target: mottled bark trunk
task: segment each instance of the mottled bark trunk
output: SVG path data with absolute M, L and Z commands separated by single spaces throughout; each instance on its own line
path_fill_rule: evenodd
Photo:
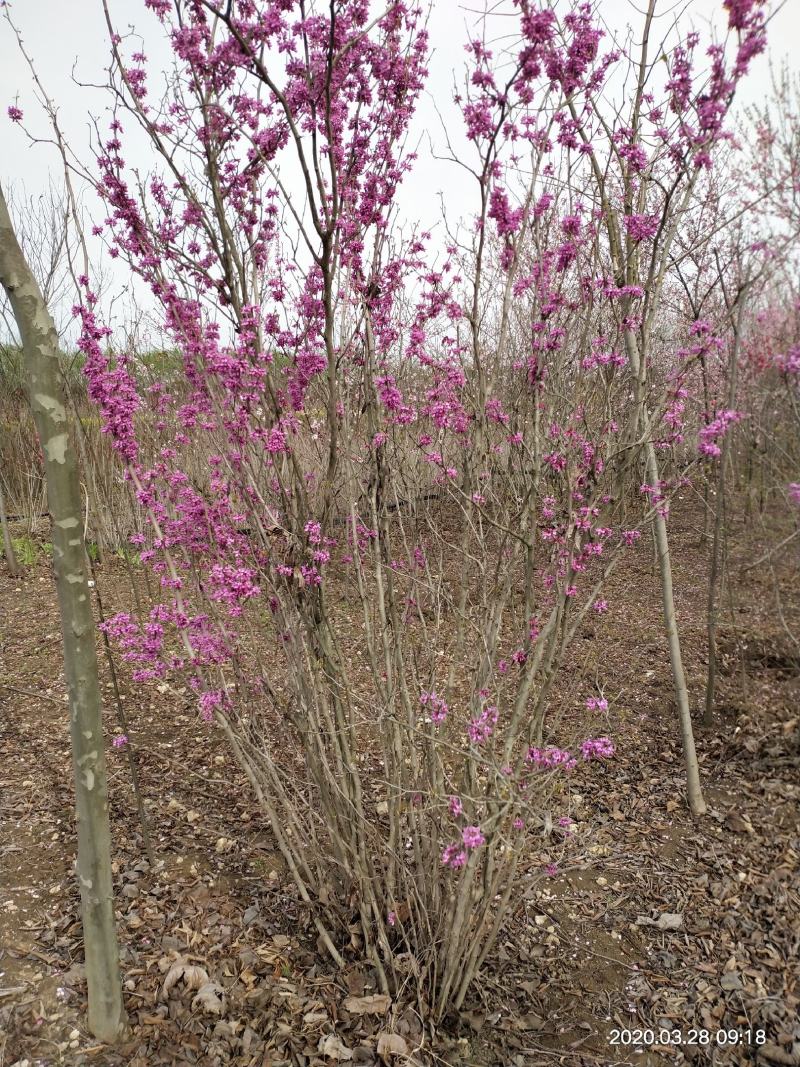
M 80 886 L 88 993 L 88 1021 L 90 1030 L 102 1041 L 111 1042 L 121 1035 L 124 1023 L 112 888 L 106 768 L 94 628 L 86 569 L 78 470 L 71 446 L 65 399 L 59 369 L 59 345 L 55 327 L 40 290 L 17 241 L 3 194 L 0 188 L 0 281 L 8 296 L 21 335 L 26 386 L 44 459 L 49 509 L 52 519 L 53 558 L 61 614 L 65 670 L 69 694 L 73 766 L 75 779 L 78 843 L 77 872 Z
M 9 529 L 4 495 L 2 491 L 2 487 L 0 484 L 0 526 L 2 529 L 2 534 L 5 558 L 12 576 L 19 576 L 21 572 L 14 550 Z

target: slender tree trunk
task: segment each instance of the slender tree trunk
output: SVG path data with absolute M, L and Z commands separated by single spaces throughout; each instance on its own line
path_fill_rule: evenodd
M 21 572 L 14 550 L 10 534 L 4 497 L 2 490 L 2 485 L 0 485 L 0 527 L 2 527 L 2 532 L 4 551 L 5 557 L 10 571 L 13 576 L 19 576 Z
M 680 638 L 676 620 L 673 587 L 671 561 L 666 521 L 663 515 L 656 513 L 654 524 L 661 576 L 663 615 L 669 646 L 670 658 L 683 747 L 687 787 L 687 798 L 691 812 L 695 815 L 703 815 L 706 810 L 706 805 L 702 794 L 685 673 L 682 661 Z M 647 442 L 647 461 L 651 484 L 659 485 L 659 473 L 654 444 Z
M 725 484 L 724 462 L 721 462 L 717 480 L 715 507 L 715 514 L 711 552 L 707 608 L 707 632 L 708 664 L 703 724 L 707 727 L 713 726 L 713 715 L 716 687 L 716 640 L 718 620 L 717 588 L 718 584 L 723 524 Z
M 669 648 L 674 690 L 677 706 L 683 749 L 687 788 L 687 798 L 691 812 L 695 815 L 703 815 L 707 809 L 702 793 L 685 672 L 683 665 L 680 638 L 676 619 L 670 550 L 665 516 L 657 511 L 653 521 L 661 579 L 663 615 Z M 647 413 L 644 398 L 644 368 L 636 339 L 629 329 L 625 335 L 626 349 L 634 377 L 638 415 L 638 425 L 645 429 L 648 435 L 645 445 L 645 458 L 648 481 L 654 487 L 660 486 L 660 473 L 655 446 L 647 429 Z
M 75 779 L 78 840 L 77 872 L 80 886 L 88 995 L 88 1023 L 93 1035 L 108 1043 L 120 1037 L 125 1024 L 113 904 L 106 768 L 94 628 L 85 559 L 78 471 L 71 444 L 65 397 L 59 369 L 59 345 L 55 327 L 39 287 L 18 244 L 3 194 L 0 188 L 0 281 L 8 296 L 21 335 L 26 386 L 44 458 L 49 508 L 52 519 L 53 557 L 61 615 L 65 669 L 69 693 L 73 766 Z
M 710 566 L 707 611 L 708 663 L 704 718 L 704 726 L 712 726 L 716 686 L 716 640 L 719 612 L 717 597 L 719 578 L 721 549 L 724 530 L 723 520 L 725 504 L 726 470 L 730 449 L 731 431 L 723 437 L 717 475 L 715 506 L 715 516 Z M 744 307 L 744 296 L 740 294 L 740 303 L 734 324 L 734 340 L 729 371 L 727 406 L 733 410 L 736 400 L 741 324 Z

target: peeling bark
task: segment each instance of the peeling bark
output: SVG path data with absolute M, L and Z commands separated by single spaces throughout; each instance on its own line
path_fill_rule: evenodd
M 76 459 L 70 444 L 68 418 L 59 367 L 59 341 L 42 293 L 17 242 L 3 193 L 0 188 L 0 281 L 8 296 L 23 344 L 26 387 L 44 457 L 49 511 L 52 517 L 53 560 L 61 615 L 65 671 L 68 686 L 78 834 L 78 877 L 80 885 L 88 994 L 88 1023 L 93 1035 L 108 1043 L 120 1037 L 125 1025 L 112 890 L 107 781 L 94 629 L 82 532 L 80 487 Z

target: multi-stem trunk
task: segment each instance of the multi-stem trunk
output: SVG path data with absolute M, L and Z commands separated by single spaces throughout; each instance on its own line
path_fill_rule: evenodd
M 61 616 L 66 681 L 68 686 L 78 834 L 77 872 L 80 886 L 88 993 L 88 1027 L 101 1041 L 112 1042 L 120 1036 L 125 1024 L 112 891 L 107 782 L 94 626 L 86 569 L 78 469 L 70 441 L 69 424 L 60 370 L 58 336 L 41 292 L 20 247 L 0 188 L 0 281 L 8 296 L 23 343 L 25 383 L 43 455 L 52 528 L 53 558 Z

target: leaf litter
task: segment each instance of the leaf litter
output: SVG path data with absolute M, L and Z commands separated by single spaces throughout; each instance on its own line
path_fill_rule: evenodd
M 16 624 L 0 650 L 0 678 L 18 687 L 0 736 L 5 782 L 0 844 L 0 1063 L 148 1067 L 157 1064 L 251 1067 L 320 1067 L 325 1064 L 439 1064 L 524 1067 L 538 1063 L 651 1065 L 712 1062 L 700 1047 L 611 1048 L 611 1028 L 766 1030 L 761 1063 L 800 1064 L 800 893 L 798 672 L 761 591 L 758 569 L 738 579 L 736 618 L 721 630 L 720 710 L 714 730 L 697 733 L 710 816 L 692 822 L 683 802 L 681 757 L 648 552 L 637 549 L 641 580 L 617 583 L 608 600 L 616 604 L 587 639 L 587 666 L 619 691 L 613 729 L 620 755 L 595 779 L 575 777 L 564 799 L 574 821 L 569 840 L 561 839 L 550 815 L 542 821 L 540 867 L 557 866 L 526 893 L 465 1009 L 434 1031 L 412 1004 L 380 992 L 374 972 L 353 952 L 341 974 L 316 950 L 316 933 L 242 778 L 220 741 L 198 723 L 182 692 L 121 684 L 135 717 L 142 781 L 158 862 L 153 869 L 146 859 L 123 761 L 110 762 L 115 888 L 130 1035 L 116 1049 L 98 1045 L 87 1032 L 78 895 L 72 877 L 74 830 L 68 740 L 54 592 L 43 564 L 15 582 L 0 574 L 0 612 Z M 705 636 L 696 595 L 705 567 L 689 523 L 674 530 L 678 598 L 692 698 L 701 703 Z M 785 618 L 800 619 L 798 576 L 789 567 L 780 576 Z M 103 576 L 109 601 L 125 602 L 127 578 L 108 565 Z M 713 1064 L 750 1062 L 743 1048 L 715 1048 Z M 754 551 L 743 532 L 732 554 L 731 568 Z M 562 848 L 556 865 L 544 863 L 554 841 Z

